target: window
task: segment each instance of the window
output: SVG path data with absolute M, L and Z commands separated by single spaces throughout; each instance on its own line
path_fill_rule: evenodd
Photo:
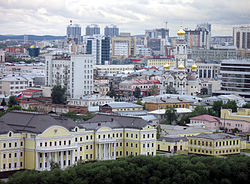
M 9 158 L 11 158 L 11 153 L 9 153 Z
M 122 141 L 120 144 L 120 147 L 122 147 Z
M 64 141 L 64 145 L 66 145 L 66 141 Z
M 128 147 L 128 143 L 126 143 L 126 147 Z
M 88 154 L 86 154 L 86 159 L 88 159 Z
M 52 146 L 52 142 L 50 142 L 50 146 Z
M 82 151 L 82 147 L 80 147 L 80 151 Z
M 6 158 L 6 154 L 3 154 L 3 158 Z
M 75 139 L 75 142 L 77 142 L 77 136 Z
M 152 134 L 152 138 L 154 138 L 154 134 Z
M 17 153 L 14 153 L 14 157 L 17 157 Z
M 90 145 L 90 149 L 93 149 L 93 145 Z
M 145 138 L 145 134 L 143 134 L 143 138 Z
M 60 141 L 59 141 L 59 142 L 60 147 L 62 142 Z
M 23 142 L 21 140 L 20 145 L 21 146 L 23 146 Z
M 131 138 L 133 138 L 133 134 L 131 134 Z
M 133 147 L 133 143 L 131 143 L 131 147 Z
M 4 165 L 3 163 L 3 169 L 7 168 L 6 167 L 5 163 Z
M 88 136 L 86 136 L 86 140 L 88 140 Z
M 154 143 L 152 143 L 152 147 L 154 147 Z
M 138 144 L 136 144 L 135 146 L 137 149 L 138 145 Z
M 71 144 L 71 140 L 69 140 L 69 146 Z
M 122 156 L 122 151 L 120 151 L 120 156 Z
M 45 147 L 47 147 L 47 142 L 45 142 Z
M 138 134 L 136 134 L 136 138 L 138 138 Z
M 82 141 L 82 137 L 80 137 L 80 141 Z
M 14 168 L 17 168 L 17 163 L 14 163 Z
M 120 146 L 118 145 L 120 144 L 116 143 L 116 147 Z
M 42 143 L 40 143 L 40 147 L 42 147 Z
M 15 142 L 15 147 L 17 147 L 17 142 Z
M 11 143 L 9 143 L 9 147 L 11 148 Z
M 20 162 L 20 167 L 23 167 L 23 162 Z
M 120 137 L 122 137 L 122 133 L 120 133 Z
M 9 169 L 11 169 L 11 163 L 9 163 Z
M 6 143 L 3 143 L 3 148 L 6 148 Z
M 150 136 L 150 134 L 147 134 L 148 139 Z
M 126 133 L 126 137 L 128 137 L 128 133 Z
M 23 155 L 23 152 L 20 152 L 20 157 L 24 156 Z

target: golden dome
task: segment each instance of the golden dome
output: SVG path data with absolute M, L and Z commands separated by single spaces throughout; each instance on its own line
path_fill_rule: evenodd
M 185 69 L 184 65 L 181 63 L 178 67 L 178 69 L 182 69 L 181 70 Z
M 33 45 L 31 46 L 29 47 L 31 48 L 35 48 L 35 46 Z
M 193 71 L 194 70 L 198 69 L 197 65 L 195 64 L 193 64 L 192 67 Z
M 177 33 L 178 36 L 184 36 L 185 35 L 185 31 L 183 29 L 181 24 L 181 27 L 179 31 Z
M 164 64 L 164 69 L 169 69 L 170 67 L 169 63 L 168 65 L 167 63 L 165 66 Z

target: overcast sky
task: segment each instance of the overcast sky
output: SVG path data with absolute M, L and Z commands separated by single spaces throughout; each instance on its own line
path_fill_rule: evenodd
M 0 0 L 0 34 L 25 34 L 48 35 L 65 35 L 67 26 L 72 19 L 74 23 L 80 24 L 82 28 L 82 33 L 85 33 L 85 26 L 94 23 L 99 24 L 102 32 L 105 25 L 114 24 L 120 28 L 120 32 L 130 32 L 133 34 L 145 34 L 145 29 L 149 29 L 165 27 L 165 22 L 167 21 L 171 36 L 175 36 L 177 31 L 182 23 L 184 28 L 194 29 L 198 23 L 208 22 L 212 24 L 212 35 L 232 35 L 232 27 L 236 25 L 245 24 L 250 24 L 250 0 Z

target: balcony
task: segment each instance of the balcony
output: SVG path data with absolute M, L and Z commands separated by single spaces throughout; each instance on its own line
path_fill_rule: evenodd
M 100 144 L 109 143 L 115 143 L 116 141 L 116 139 L 114 138 L 105 138 L 101 139 L 97 139 L 97 143 L 102 143 Z
M 38 146 L 36 147 L 36 151 L 41 152 L 53 152 L 64 151 L 76 149 L 78 148 L 77 144 L 73 144 L 69 145 L 65 145 L 57 146 L 52 146 L 42 147 Z

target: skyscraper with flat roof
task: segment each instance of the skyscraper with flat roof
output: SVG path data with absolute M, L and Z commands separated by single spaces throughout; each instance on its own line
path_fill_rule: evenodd
M 111 38 L 114 37 L 119 36 L 119 28 L 115 25 L 109 25 L 111 26 L 106 26 L 104 29 L 104 35 Z
M 100 27 L 99 26 L 95 24 L 90 24 L 92 25 L 88 25 L 86 28 L 86 36 L 92 36 L 96 34 L 100 34 Z
M 67 41 L 73 41 L 77 44 L 81 43 L 81 28 L 79 24 L 74 24 L 73 26 L 72 21 L 71 19 L 70 21 L 70 25 L 67 26 Z

